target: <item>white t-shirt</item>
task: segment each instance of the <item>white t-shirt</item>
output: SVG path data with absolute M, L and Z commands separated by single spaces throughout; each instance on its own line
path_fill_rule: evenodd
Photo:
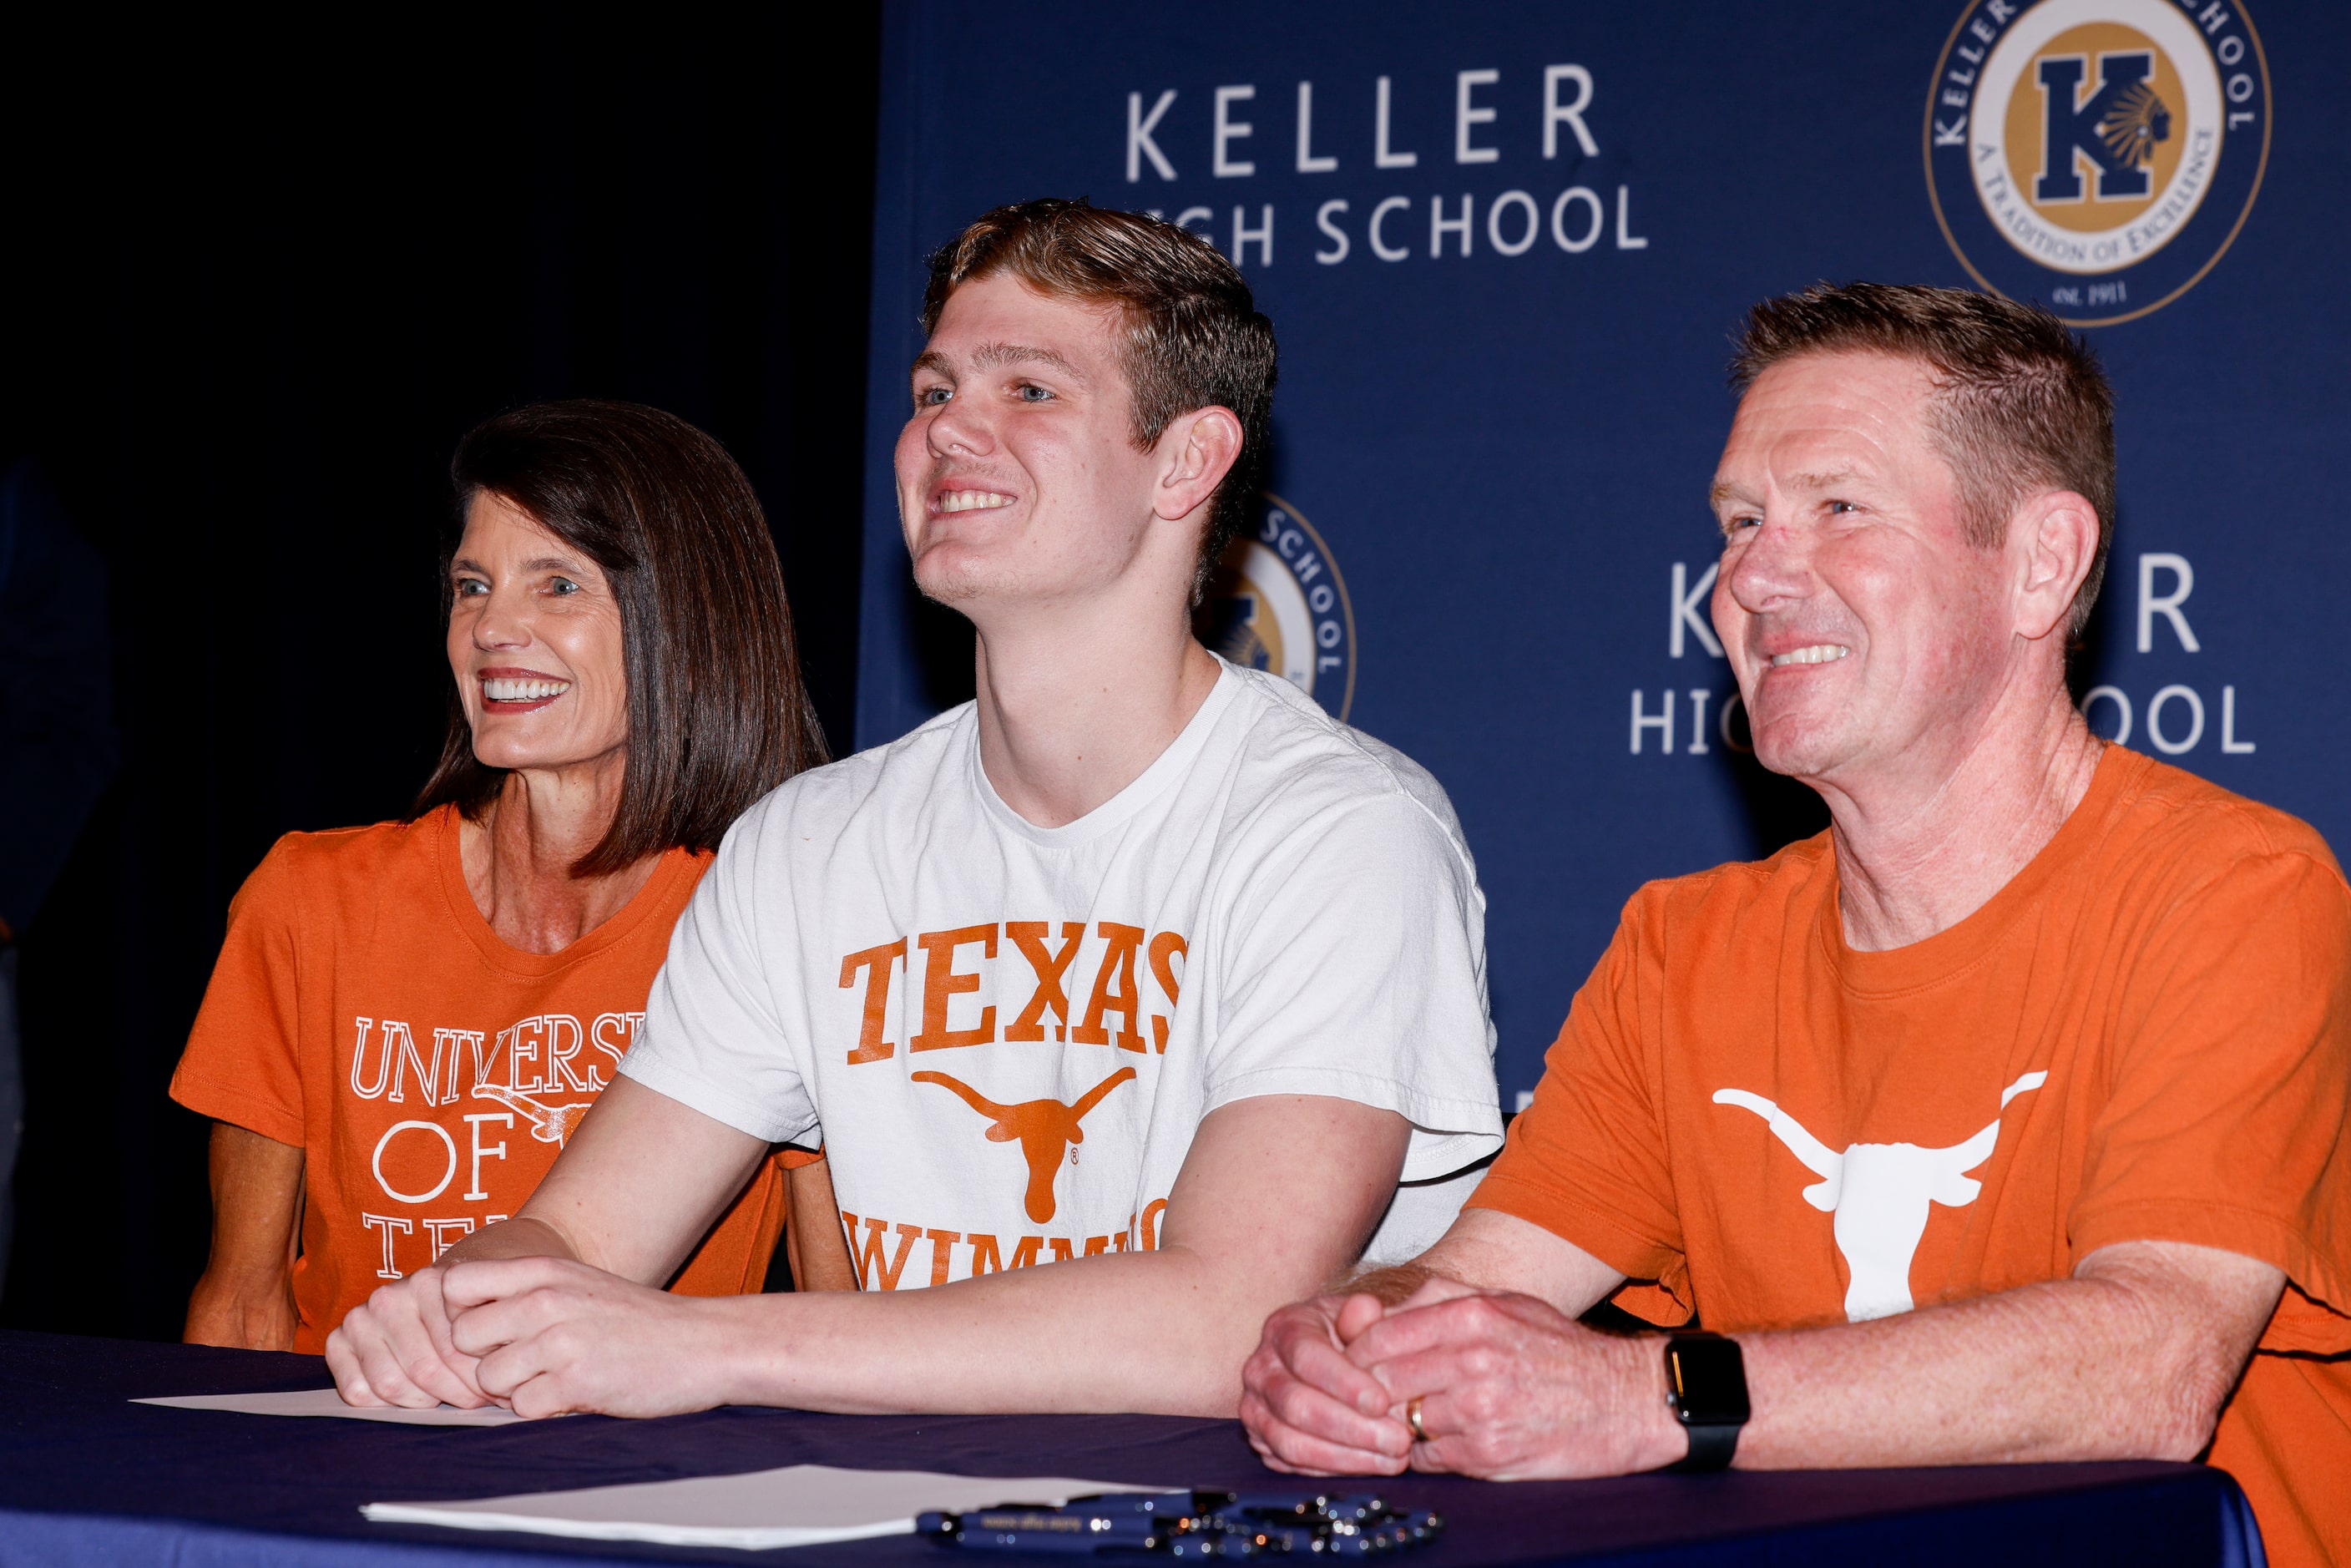
M 1119 795 L 1068 826 L 1038 828 L 1004 805 L 982 770 L 975 706 L 954 708 L 896 742 L 795 778 L 737 822 L 680 922 L 622 1073 L 758 1139 L 823 1145 L 865 1288 L 935 1285 L 995 1270 L 1155 1245 L 1169 1190 L 1205 1115 L 1231 1101 L 1280 1092 L 1340 1097 L 1398 1112 L 1415 1125 L 1401 1191 L 1366 1256 L 1378 1262 L 1411 1256 L 1444 1231 L 1475 1178 L 1447 1180 L 1499 1147 L 1500 1128 L 1486 995 L 1482 895 L 1451 807 L 1436 780 L 1403 755 L 1333 720 L 1281 679 L 1229 665 L 1180 737 Z

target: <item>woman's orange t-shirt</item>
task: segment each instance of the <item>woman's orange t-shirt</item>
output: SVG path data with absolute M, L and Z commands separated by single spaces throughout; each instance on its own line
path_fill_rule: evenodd
M 321 1353 L 327 1333 L 380 1285 L 427 1265 L 465 1235 L 518 1211 L 629 1048 L 676 920 L 711 859 L 673 849 L 623 909 L 560 953 L 541 956 L 512 948 L 491 931 L 463 881 L 456 809 L 445 806 L 412 823 L 286 835 L 251 874 L 231 905 L 227 936 L 170 1093 L 190 1110 L 306 1150 L 306 1201 L 293 1279 L 299 1351 Z M 786 1215 L 781 1166 L 772 1155 L 670 1286 L 684 1294 L 717 1295 L 759 1291 Z
M 1617 1302 L 1652 1322 L 1759 1331 L 1861 1320 L 2064 1278 L 2096 1249 L 2139 1239 L 2192 1243 L 2265 1260 L 2291 1281 L 2241 1385 L 2223 1411 L 2210 1458 L 2241 1482 L 2279 1565 L 2351 1562 L 2351 889 L 2321 837 L 2304 823 L 2139 755 L 2110 747 L 2086 796 L 2040 854 L 1981 909 L 1928 940 L 1891 951 L 1854 951 L 1842 937 L 1834 858 L 1825 834 L 1764 861 L 1648 885 L 1629 903 L 1610 950 L 1575 999 L 1533 1100 L 1471 1202 L 1540 1224 L 1630 1278 Z

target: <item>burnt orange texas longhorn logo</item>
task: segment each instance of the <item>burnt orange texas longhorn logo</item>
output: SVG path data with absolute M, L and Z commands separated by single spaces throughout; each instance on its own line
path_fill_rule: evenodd
M 1056 1211 L 1053 1184 L 1066 1148 L 1083 1140 L 1081 1120 L 1121 1084 L 1138 1076 L 1133 1067 L 1123 1067 L 1069 1105 L 1049 1098 L 1006 1106 L 988 1100 L 969 1086 L 944 1073 L 927 1070 L 912 1073 L 912 1082 L 936 1083 L 949 1090 L 992 1122 L 985 1135 L 991 1142 L 1019 1141 L 1029 1170 L 1024 1207 L 1030 1221 L 1040 1225 L 1051 1219 Z

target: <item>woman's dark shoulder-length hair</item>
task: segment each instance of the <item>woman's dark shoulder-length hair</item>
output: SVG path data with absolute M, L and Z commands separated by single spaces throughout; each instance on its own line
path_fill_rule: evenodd
M 790 776 L 826 760 L 820 727 L 802 685 L 779 561 L 760 506 L 743 473 L 716 440 L 686 423 L 650 406 L 576 399 L 529 405 L 487 421 L 464 437 L 452 462 L 456 525 L 443 558 L 443 628 L 452 607 L 445 578 L 472 499 L 486 491 L 506 499 L 601 568 L 621 612 L 628 708 L 627 758 L 622 797 L 608 832 L 572 869 L 575 875 L 608 874 L 672 847 L 711 851 L 743 810 Z M 500 793 L 507 773 L 476 760 L 470 729 L 453 684 L 443 754 L 408 820 L 449 803 L 476 820 Z

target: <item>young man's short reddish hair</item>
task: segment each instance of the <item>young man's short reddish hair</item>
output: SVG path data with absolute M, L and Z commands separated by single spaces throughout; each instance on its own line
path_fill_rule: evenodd
M 1121 308 L 1127 328 L 1122 362 L 1133 397 L 1132 435 L 1137 448 L 1148 450 L 1177 416 L 1208 405 L 1228 408 L 1240 420 L 1243 449 L 1216 493 L 1195 576 L 1193 597 L 1197 601 L 1219 557 L 1242 526 L 1263 472 L 1278 355 L 1274 332 L 1238 271 L 1201 236 L 1148 215 L 1096 209 L 1087 202 L 1047 198 L 1005 206 L 985 214 L 932 257 L 922 320 L 926 335 L 934 331 L 949 296 L 963 283 L 1007 273 L 1043 295 Z

